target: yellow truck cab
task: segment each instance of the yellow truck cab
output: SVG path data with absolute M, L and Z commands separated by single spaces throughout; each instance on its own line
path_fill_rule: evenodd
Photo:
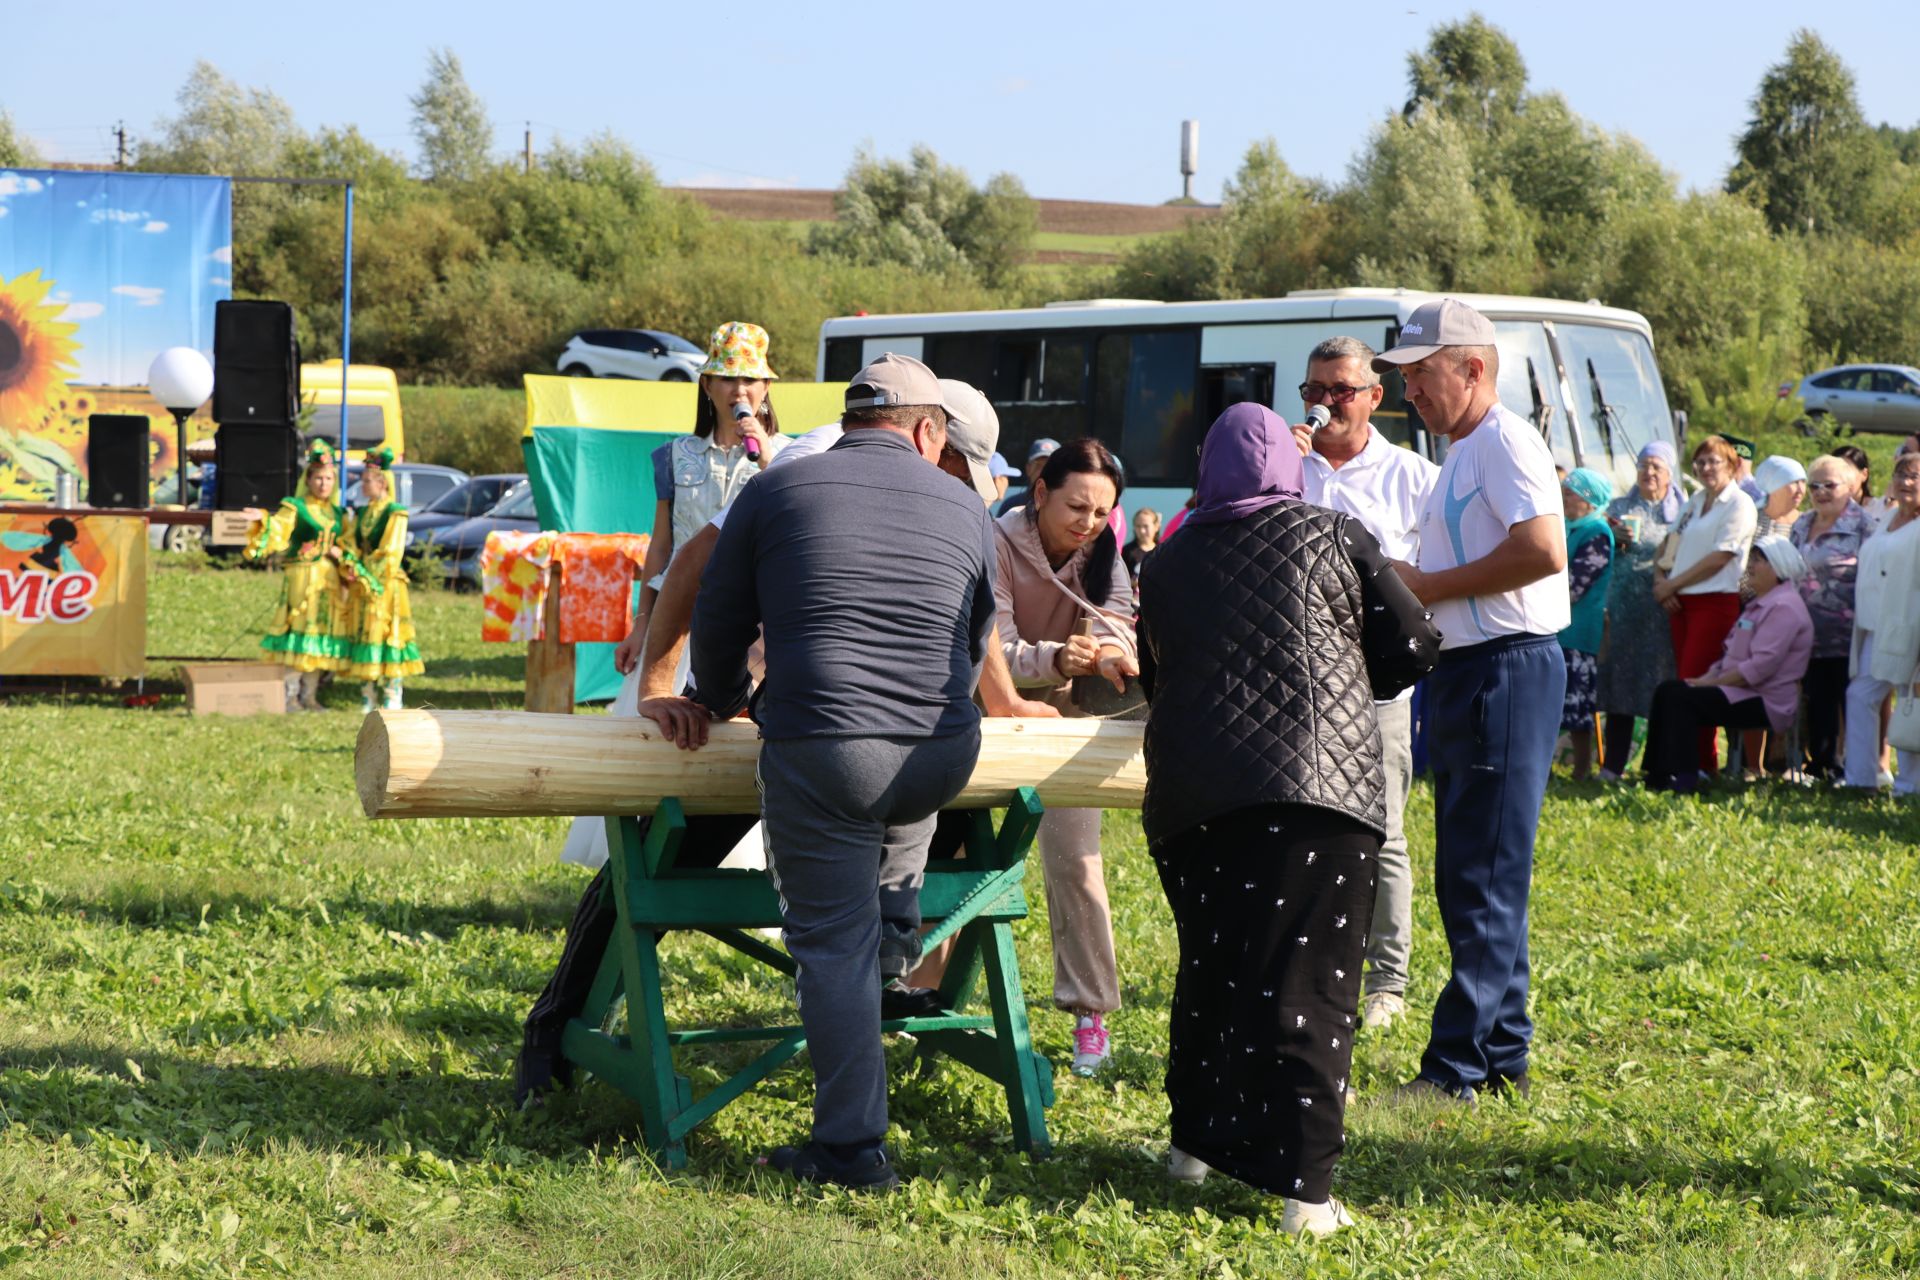
M 401 404 L 397 380 L 391 368 L 356 363 L 346 370 L 348 459 L 361 460 L 367 448 L 391 447 L 398 459 L 404 459 L 406 453 Z M 337 445 L 340 437 L 339 407 L 342 399 L 342 362 L 336 359 L 301 365 L 301 398 L 303 406 L 312 410 L 312 418 L 306 429 L 308 436 L 322 438 Z

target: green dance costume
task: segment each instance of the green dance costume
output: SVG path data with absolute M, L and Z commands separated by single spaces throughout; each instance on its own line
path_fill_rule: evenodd
M 389 708 L 399 707 L 402 678 L 424 672 L 411 615 L 409 586 L 403 558 L 407 540 L 408 510 L 388 499 L 355 510 L 345 521 L 345 539 L 372 588 L 357 582 L 353 590 L 353 626 L 349 636 L 349 674 L 367 683 L 370 707 L 373 683 L 385 683 Z
M 381 584 L 368 576 L 343 533 L 343 514 L 331 502 L 300 496 L 285 498 L 274 513 L 253 528 L 243 554 L 249 561 L 286 552 L 281 602 L 260 645 L 280 663 L 300 673 L 347 670 L 351 664 L 352 618 L 348 584 L 353 581 L 378 594 Z M 337 545 L 343 551 L 338 564 L 327 553 Z

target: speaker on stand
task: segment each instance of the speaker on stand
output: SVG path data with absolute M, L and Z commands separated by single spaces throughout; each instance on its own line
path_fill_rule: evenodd
M 214 388 L 211 414 L 218 424 L 274 424 L 290 426 L 295 422 L 299 405 L 299 358 L 293 309 L 287 303 L 271 301 L 227 301 L 216 303 L 214 347 Z
M 150 497 L 150 420 L 146 415 L 94 413 L 88 418 L 87 461 L 88 479 L 86 503 L 95 508 L 130 509 L 147 508 Z

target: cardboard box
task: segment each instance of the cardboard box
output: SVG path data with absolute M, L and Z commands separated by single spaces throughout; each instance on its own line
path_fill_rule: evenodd
M 245 513 L 237 511 L 213 511 L 211 515 L 207 542 L 212 546 L 242 546 L 246 543 L 251 523 Z
M 213 663 L 182 664 L 180 669 L 185 686 L 189 711 L 195 715 L 218 714 L 234 715 L 285 714 L 284 668 L 276 664 L 249 662 L 219 662 Z

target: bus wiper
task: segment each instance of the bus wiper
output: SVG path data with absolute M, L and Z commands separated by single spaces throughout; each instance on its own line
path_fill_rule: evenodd
M 1619 419 L 1618 410 L 1608 402 L 1594 360 L 1590 357 L 1586 360 L 1597 423 L 1600 430 L 1603 445 L 1610 458 L 1615 451 L 1613 444 L 1613 426 Z
M 1543 384 L 1538 374 L 1534 359 L 1528 356 L 1527 360 L 1528 376 L 1534 409 L 1529 417 L 1544 438 L 1548 438 L 1553 407 L 1546 399 Z

